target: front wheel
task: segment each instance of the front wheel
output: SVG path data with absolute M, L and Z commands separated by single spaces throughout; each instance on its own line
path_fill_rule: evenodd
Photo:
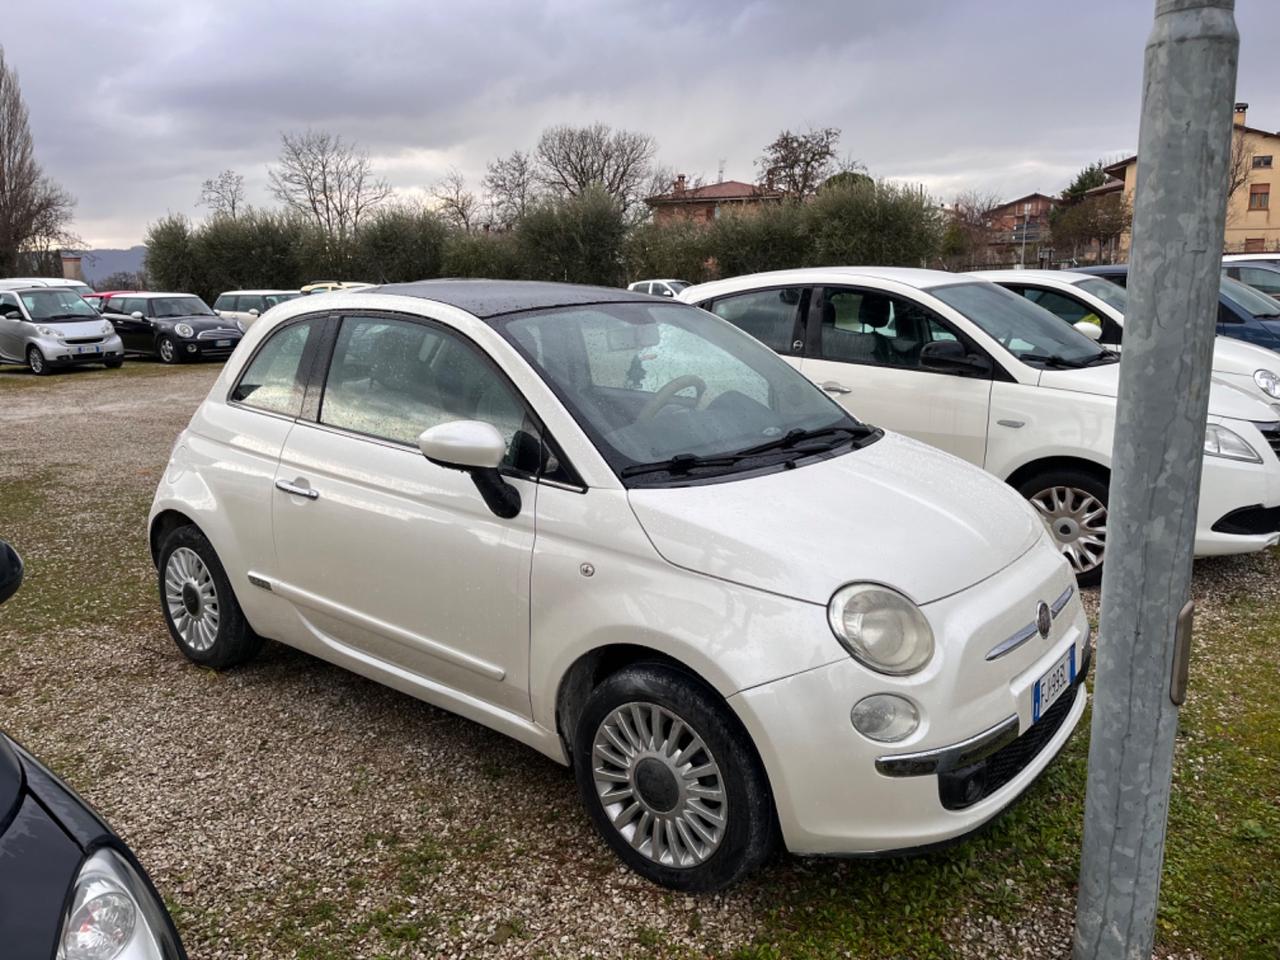
M 166 364 L 175 364 L 179 362 L 181 358 L 176 344 L 172 338 L 166 335 L 162 335 L 157 342 L 157 353 L 162 362 Z
M 1038 474 L 1020 485 L 1019 490 L 1038 511 L 1054 542 L 1068 560 L 1081 586 L 1094 586 L 1101 582 L 1106 542 L 1108 486 L 1105 480 L 1085 471 L 1073 470 L 1060 470 Z
M 123 359 L 113 359 L 104 361 L 104 364 L 107 369 L 120 369 L 123 365 Z
M 38 376 L 46 376 L 51 373 L 51 369 L 42 352 L 35 346 L 30 346 L 27 352 L 27 364 L 32 373 Z
M 680 671 L 661 664 L 637 664 L 610 676 L 590 694 L 578 719 L 573 746 L 575 773 L 583 801 L 595 826 L 614 852 L 637 873 L 660 885 L 683 891 L 710 891 L 729 886 L 765 860 L 774 845 L 775 821 L 770 789 L 761 764 L 745 732 L 716 695 Z

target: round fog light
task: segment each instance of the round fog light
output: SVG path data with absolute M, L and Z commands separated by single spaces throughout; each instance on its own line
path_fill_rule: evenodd
M 915 732 L 919 725 L 919 714 L 914 704 L 905 698 L 890 694 L 876 694 L 867 697 L 855 704 L 851 711 L 851 722 L 857 731 L 870 739 L 881 742 L 895 742 L 906 738 Z
M 189 353 L 195 353 L 197 349 L 196 345 L 192 344 L 188 344 L 186 348 Z

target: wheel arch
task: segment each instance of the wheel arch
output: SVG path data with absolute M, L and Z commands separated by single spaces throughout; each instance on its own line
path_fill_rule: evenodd
M 1110 478 L 1110 470 L 1107 466 L 1085 457 L 1071 455 L 1042 457 L 1028 462 L 1015 469 L 1006 479 L 1007 484 L 1017 489 L 1030 478 L 1038 474 L 1055 470 L 1077 470 L 1091 474 L 1104 483 L 1109 484 Z
M 161 546 L 166 537 L 174 530 L 186 525 L 195 526 L 203 535 L 207 536 L 196 521 L 181 511 L 174 509 L 165 509 L 156 514 L 151 520 L 149 528 L 149 544 L 153 565 L 158 565 Z

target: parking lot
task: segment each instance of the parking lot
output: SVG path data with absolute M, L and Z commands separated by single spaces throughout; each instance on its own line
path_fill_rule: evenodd
M 778 857 L 762 872 L 724 894 L 696 898 L 664 892 L 624 868 L 598 840 L 583 813 L 570 772 L 497 733 L 274 643 L 247 667 L 221 674 L 194 667 L 177 653 L 159 614 L 145 528 L 147 509 L 172 442 L 221 369 L 219 365 L 175 367 L 131 361 L 120 371 L 82 370 L 40 380 L 18 368 L 0 368 L 0 531 L 28 561 L 28 585 L 0 614 L 0 726 L 40 757 L 109 818 L 146 865 L 169 904 L 192 958 L 400 956 L 1066 957 L 1069 953 L 1084 790 L 1087 724 L 1044 778 L 995 827 L 950 850 L 912 860 L 815 860 Z M 1158 941 L 1160 956 L 1275 958 L 1280 952 L 1280 712 L 1275 693 L 1279 559 L 1275 553 L 1200 562 L 1196 568 L 1197 629 L 1190 699 L 1182 714 Z

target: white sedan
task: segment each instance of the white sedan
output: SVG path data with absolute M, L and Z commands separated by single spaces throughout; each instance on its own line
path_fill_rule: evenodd
M 791 270 L 728 279 L 689 288 L 680 298 L 708 309 L 771 346 L 860 418 L 914 437 L 987 469 L 1025 495 L 1035 506 L 1084 585 L 1100 582 L 1105 551 L 1107 500 L 1118 381 L 1118 357 L 1027 300 L 976 276 L 905 268 L 840 267 Z M 1280 428 L 1275 409 L 1225 384 L 1212 385 L 1196 539 L 1197 555 L 1254 552 L 1280 541 Z
M 585 808 L 606 842 L 630 866 L 653 881 L 686 891 L 723 887 L 763 861 L 778 838 L 799 853 L 875 853 L 927 846 L 963 835 L 994 817 L 1028 787 L 1066 743 L 1085 708 L 1090 631 L 1068 567 L 1028 505 L 990 475 L 919 443 L 860 423 L 753 338 L 691 306 L 614 289 L 462 280 L 409 284 L 295 300 L 272 309 L 249 333 L 176 443 L 151 507 L 150 536 L 163 614 L 179 650 L 196 663 L 221 668 L 244 661 L 269 636 L 496 729 L 574 768 Z

